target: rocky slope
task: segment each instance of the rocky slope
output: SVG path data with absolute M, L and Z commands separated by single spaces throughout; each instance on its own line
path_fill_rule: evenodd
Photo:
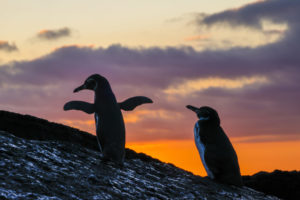
M 111 163 L 102 161 L 98 150 L 95 136 L 69 127 L 53 123 L 33 117 L 0 111 L 0 199 L 99 199 L 278 199 L 246 187 L 240 188 L 228 186 L 216 183 L 208 179 L 197 176 L 178 168 L 171 164 L 163 163 L 144 154 L 139 154 L 127 148 L 125 161 L 123 169 Z
M 264 172 L 260 172 L 255 174 L 251 176 L 244 176 L 243 179 L 245 185 L 259 191 L 262 191 L 267 194 L 271 194 L 286 200 L 299 200 L 300 198 L 300 171 L 284 171 L 276 170 L 270 173 Z

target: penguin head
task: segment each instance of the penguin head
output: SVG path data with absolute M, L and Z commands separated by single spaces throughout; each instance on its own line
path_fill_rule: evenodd
M 217 111 L 210 107 L 206 106 L 201 107 L 199 108 L 189 105 L 186 106 L 186 107 L 191 110 L 195 112 L 200 121 L 209 122 L 215 124 L 220 125 L 220 119 L 218 115 Z
M 85 81 L 83 85 L 80 86 L 75 89 L 74 88 L 74 93 L 77 92 L 82 91 L 80 90 L 86 89 L 95 91 L 99 88 L 105 88 L 109 87 L 109 84 L 106 78 L 98 74 L 94 74 L 90 76 L 85 80 Z

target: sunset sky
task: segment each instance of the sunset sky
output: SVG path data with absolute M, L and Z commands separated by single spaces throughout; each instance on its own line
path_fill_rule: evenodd
M 90 74 L 97 73 L 107 77 L 119 102 L 129 97 L 140 95 L 149 96 L 155 103 L 141 106 L 130 112 L 123 111 L 126 127 L 126 137 L 127 147 L 170 163 L 202 176 L 206 175 L 193 139 L 193 127 L 197 119 L 196 115 L 184 107 L 189 104 L 199 107 L 206 105 L 217 109 L 221 119 L 221 125 L 229 137 L 237 152 L 242 174 L 252 174 L 259 171 L 288 170 L 300 170 L 300 21 L 300 1 L 292 0 L 268 0 L 264 1 L 238 0 L 167 0 L 157 1 L 135 0 L 89 0 L 85 1 L 75 0 L 0 0 L 1 9 L 0 16 L 0 110 L 5 110 L 32 115 L 79 128 L 95 135 L 94 117 L 78 111 L 62 111 L 64 103 L 71 100 L 83 100 L 91 102 L 95 99 L 92 91 L 84 91 L 73 94 L 73 89 L 80 85 Z

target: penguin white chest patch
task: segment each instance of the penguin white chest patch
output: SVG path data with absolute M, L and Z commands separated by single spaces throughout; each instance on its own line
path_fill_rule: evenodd
M 98 114 L 95 113 L 96 129 L 97 132 L 98 130 L 98 128 L 100 124 L 98 123 L 100 123 Z
M 98 133 L 98 130 L 100 123 L 99 125 L 100 122 L 98 114 L 95 113 L 96 128 L 96 132 Z M 98 136 L 98 134 L 97 135 L 97 140 L 99 147 L 100 151 L 103 152 L 102 149 Z
M 195 125 L 194 130 L 194 135 L 195 143 L 196 145 L 201 158 L 201 160 L 203 164 L 208 176 L 213 179 L 214 179 L 214 175 L 213 174 L 208 167 L 206 163 L 204 155 L 205 155 L 205 145 L 201 142 L 200 135 L 200 127 L 198 123 L 198 121 Z

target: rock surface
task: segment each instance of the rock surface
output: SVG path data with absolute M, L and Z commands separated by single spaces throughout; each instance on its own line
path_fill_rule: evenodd
M 112 163 L 102 161 L 100 152 L 98 150 L 95 136 L 80 131 L 69 127 L 52 123 L 33 117 L 13 114 L 8 112 L 0 111 L 0 199 L 106 199 L 278 199 L 275 197 L 269 196 L 246 187 L 240 188 L 228 186 L 216 183 L 206 178 L 196 176 L 191 173 L 178 168 L 171 164 L 164 163 L 143 154 L 127 149 L 124 167 L 120 168 Z
M 244 175 L 243 180 L 246 186 L 250 187 L 259 191 L 262 191 L 267 194 L 271 194 L 287 200 L 299 200 L 300 198 L 300 171 L 284 171 L 276 170 L 270 173 L 264 172 L 260 172 L 255 174 L 251 176 L 245 176 Z

